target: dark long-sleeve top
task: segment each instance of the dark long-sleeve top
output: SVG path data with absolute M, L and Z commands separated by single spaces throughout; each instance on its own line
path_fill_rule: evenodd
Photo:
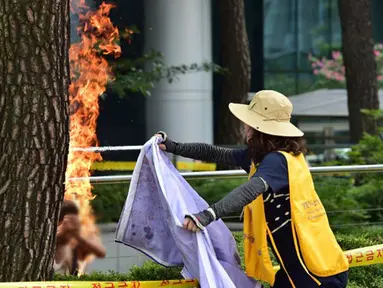
M 249 172 L 251 162 L 246 148 L 239 148 L 235 149 L 225 148 L 203 143 L 188 143 L 186 144 L 174 142 L 168 138 L 164 143 L 168 152 L 184 157 L 209 162 L 219 163 L 233 166 L 237 166 L 242 168 Z M 268 186 L 266 182 L 260 177 L 252 177 L 249 181 L 236 188 L 221 200 L 211 206 L 215 213 L 216 219 L 236 213 L 241 213 L 241 212 L 245 206 L 255 200 L 259 195 L 267 190 Z

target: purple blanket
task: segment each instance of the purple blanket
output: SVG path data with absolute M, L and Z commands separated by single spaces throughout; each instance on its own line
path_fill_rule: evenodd
M 165 266 L 183 266 L 182 275 L 187 279 L 197 279 L 202 287 L 232 288 L 262 287 L 256 281 L 247 277 L 241 268 L 235 240 L 226 225 L 220 220 L 211 224 L 201 232 L 193 233 L 182 228 L 182 224 L 185 214 L 195 213 L 207 208 L 208 204 L 203 200 L 183 178 L 173 165 L 164 152 L 160 150 L 157 144 L 159 139 L 154 137 L 143 146 L 137 161 L 126 202 L 121 215 L 116 234 L 116 241 L 137 249 L 149 256 L 157 262 Z

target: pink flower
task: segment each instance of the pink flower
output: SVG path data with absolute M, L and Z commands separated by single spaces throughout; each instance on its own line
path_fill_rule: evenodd
M 314 57 L 310 53 L 309 58 L 311 63 L 313 74 L 324 77 L 329 80 L 338 81 L 336 82 L 344 83 L 346 78 L 345 75 L 345 66 L 344 68 L 342 53 L 339 51 L 332 51 L 332 58 L 329 59 L 325 57 L 319 58 Z M 378 71 L 383 71 L 383 43 L 378 44 L 374 45 L 374 54 L 378 69 Z M 376 76 L 378 81 L 383 82 L 383 73 L 378 73 L 380 74 Z
M 322 67 L 325 65 L 320 61 L 318 60 L 313 63 L 317 66 L 315 67 Z
M 334 72 L 334 74 L 335 80 L 339 82 L 343 82 L 345 78 L 344 77 L 344 76 L 337 72 Z
M 338 51 L 333 51 L 332 54 L 332 58 L 336 60 L 337 59 L 341 57 L 341 53 Z

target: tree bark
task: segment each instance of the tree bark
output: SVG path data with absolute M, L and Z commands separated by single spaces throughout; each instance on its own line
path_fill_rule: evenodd
M 249 44 L 246 27 L 244 8 L 244 0 L 218 0 L 217 2 L 219 13 L 221 33 L 221 52 L 222 66 L 229 70 L 222 83 L 222 97 L 219 109 L 219 127 L 216 139 L 216 143 L 221 144 L 239 144 L 244 138 L 241 127 L 241 123 L 229 111 L 228 106 L 229 102 L 246 103 L 250 87 L 251 68 L 251 64 L 249 48 Z
M 372 28 L 370 13 L 370 0 L 364 0 L 352 1 L 348 0 L 339 0 L 338 2 L 342 33 L 342 49 L 346 74 L 348 99 L 349 120 L 350 134 L 350 140 L 355 143 L 359 141 L 365 132 L 373 134 L 377 133 L 376 121 L 370 117 L 363 114 L 360 109 L 379 109 L 376 63 L 374 54 Z
M 64 194 L 64 186 L 69 138 L 68 93 L 69 79 L 69 0 L 0 0 L 0 155 L 0 281 L 19 281 L 48 280 L 53 276 L 52 267 L 54 256 L 58 214 Z

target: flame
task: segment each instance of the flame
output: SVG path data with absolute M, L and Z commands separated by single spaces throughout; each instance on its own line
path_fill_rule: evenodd
M 112 23 L 109 17 L 110 10 L 115 6 L 110 4 L 102 3 L 97 11 L 91 11 L 84 0 L 71 3 L 71 11 L 79 15 L 80 24 L 77 30 L 82 40 L 72 45 L 69 52 L 70 64 L 71 84 L 69 88 L 70 100 L 70 146 L 66 178 L 75 177 L 89 177 L 91 165 L 94 161 L 99 161 L 103 159 L 99 153 L 78 151 L 71 150 L 72 147 L 82 147 L 97 146 L 98 142 L 96 133 L 97 119 L 99 115 L 99 106 L 98 102 L 99 96 L 105 92 L 107 83 L 113 80 L 113 74 L 104 55 L 111 55 L 116 58 L 121 55 L 121 48 L 118 44 L 119 38 L 119 31 Z M 80 213 L 83 236 L 96 238 L 100 241 L 99 232 L 96 225 L 90 202 L 94 197 L 92 193 L 92 187 L 89 181 L 66 181 L 65 198 L 76 202 L 80 208 Z M 88 258 L 84 266 L 92 259 Z

